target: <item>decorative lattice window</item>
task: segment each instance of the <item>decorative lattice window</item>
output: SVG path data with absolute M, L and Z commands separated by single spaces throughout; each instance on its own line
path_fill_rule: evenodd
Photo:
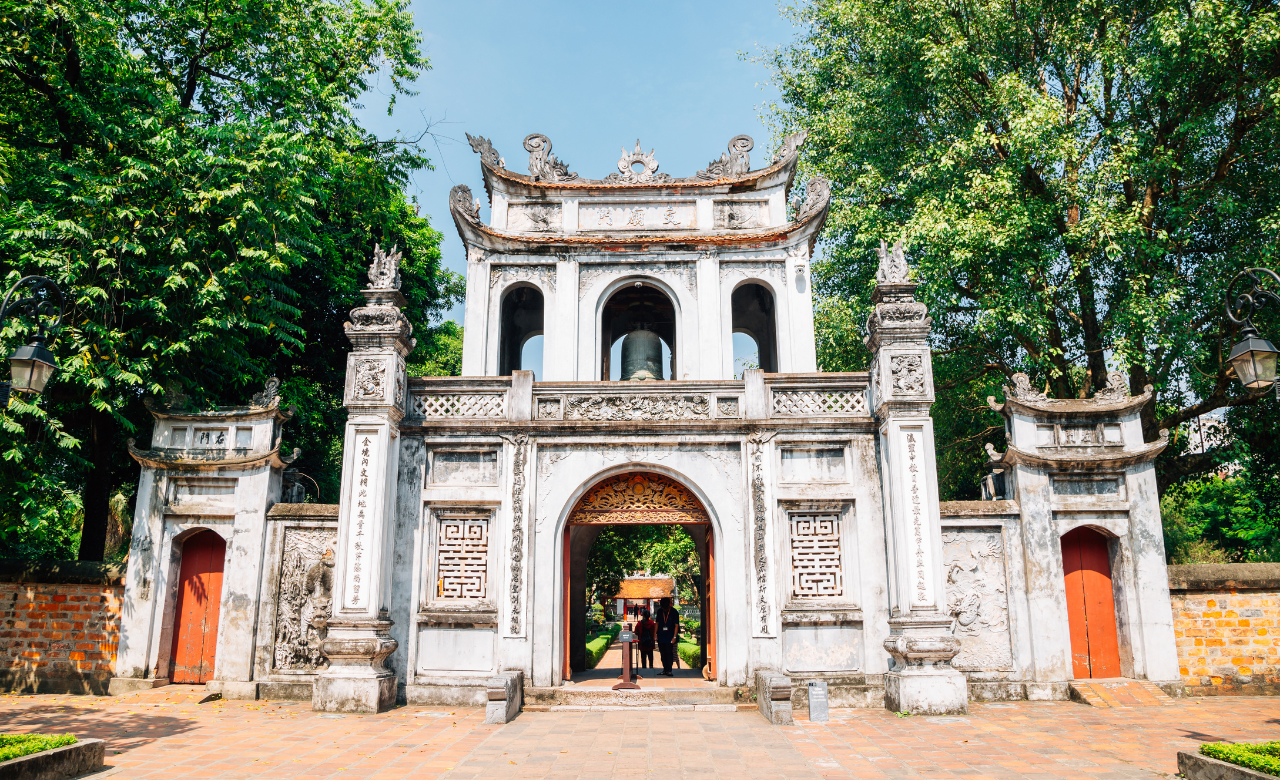
M 865 392 L 861 390 L 785 390 L 775 389 L 772 393 L 772 414 L 778 416 L 864 416 L 868 414 Z
M 437 575 L 436 598 L 441 600 L 484 599 L 487 595 L 488 554 L 489 550 L 489 520 L 481 518 L 463 518 L 448 517 L 439 519 L 437 542 Z
M 840 597 L 844 595 L 841 548 L 840 518 L 835 514 L 817 515 L 792 514 L 790 518 L 790 538 L 792 581 L 792 598 L 819 598 Z
M 456 394 L 416 394 L 412 395 L 411 412 L 416 416 L 426 418 L 463 418 L 500 419 L 506 417 L 505 394 L 483 393 L 458 393 Z

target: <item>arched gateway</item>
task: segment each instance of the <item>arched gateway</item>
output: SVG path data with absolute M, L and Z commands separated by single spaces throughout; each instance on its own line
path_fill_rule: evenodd
M 562 548 L 565 559 L 564 606 L 561 614 L 565 633 L 562 672 L 564 679 L 571 679 L 574 671 L 583 671 L 585 660 L 585 580 L 587 560 L 592 546 L 601 531 L 612 525 L 680 525 L 694 541 L 699 560 L 698 603 L 702 625 L 698 640 L 712 676 L 716 677 L 714 538 L 710 516 L 694 493 L 675 479 L 656 472 L 628 471 L 607 477 L 594 484 L 575 504 L 566 521 Z
M 447 205 L 467 252 L 467 293 L 461 377 L 410 378 L 405 364 L 416 346 L 399 286 L 399 253 L 376 246 L 362 305 L 350 313 L 340 502 L 329 507 L 281 501 L 287 475 L 274 382 L 247 407 L 198 411 L 176 396 L 159 407 L 148 449 L 130 449 L 142 466 L 113 692 L 165 683 L 174 636 L 191 636 L 171 602 L 181 574 L 180 541 L 195 528 L 211 528 L 228 540 L 216 637 L 213 679 L 208 684 L 228 698 L 308 697 L 317 711 L 379 711 L 403 702 L 486 705 L 499 722 L 517 713 L 522 693 L 559 700 L 572 696 L 583 653 L 583 570 L 595 534 L 609 523 L 678 523 L 696 540 L 703 567 L 714 689 L 753 686 L 765 711 L 781 712 L 790 688 L 825 680 L 832 704 L 934 714 L 965 711 L 968 697 L 1063 699 L 1075 674 L 1117 674 L 1164 682 L 1178 680 L 1153 461 L 1165 441 L 1145 441 L 1141 413 L 1151 394 L 1133 396 L 1119 373 L 1092 399 L 1048 399 L 1026 375 L 1015 375 L 994 411 L 1005 419 L 1006 451 L 988 445 L 993 471 L 982 502 L 940 502 L 930 407 L 934 399 L 929 320 L 901 246 L 882 250 L 866 328 L 868 372 L 817 373 L 809 256 L 826 219 L 831 189 L 820 177 L 796 187 L 801 132 L 752 166 L 753 140 L 740 135 L 704 170 L 673 177 L 637 145 L 597 180 L 570 170 L 542 134 L 525 137 L 529 174 L 515 172 L 487 139 L 472 137 L 490 204 L 488 222 L 467 185 L 454 187 Z M 732 347 L 736 332 L 756 341 L 761 367 L 736 375 Z M 531 338 L 542 338 L 542 379 L 516 367 Z M 1081 524 L 1107 530 L 1083 549 Z M 1073 650 L 1089 664 L 1073 672 Z

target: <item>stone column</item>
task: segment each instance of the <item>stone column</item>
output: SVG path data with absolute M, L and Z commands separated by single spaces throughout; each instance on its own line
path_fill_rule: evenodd
M 348 357 L 344 402 L 349 411 L 344 440 L 337 554 L 332 615 L 322 648 L 331 665 L 317 676 L 312 702 L 315 711 L 344 712 L 380 712 L 395 705 L 398 679 L 383 663 L 399 644 L 388 633 L 392 625 L 388 615 L 399 449 L 399 422 L 405 414 L 406 384 L 405 358 L 414 347 L 410 325 L 399 309 L 407 303 L 399 289 L 399 252 L 386 253 L 376 246 L 367 289 L 360 291 L 368 303 L 353 310 L 345 331 L 354 348 Z
M 890 635 L 883 645 L 894 658 L 894 667 L 886 676 L 886 708 L 919 715 L 967 712 L 967 682 L 963 675 L 949 665 L 961 646 L 951 632 L 952 617 L 946 612 L 934 436 L 930 414 L 934 391 L 928 335 L 930 323 L 925 305 L 912 297 L 917 285 L 908 281 L 908 269 L 900 242 L 890 250 L 881 245 L 877 285 L 872 298 L 875 308 L 868 321 L 867 345 L 872 354 L 870 404 L 879 423 L 879 442 L 890 581 Z

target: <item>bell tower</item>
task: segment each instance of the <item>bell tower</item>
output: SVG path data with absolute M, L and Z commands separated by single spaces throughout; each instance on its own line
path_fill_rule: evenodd
M 543 355 L 539 381 L 718 380 L 734 378 L 733 335 L 755 341 L 761 367 L 767 372 L 807 373 L 817 371 L 808 259 L 827 210 L 830 186 L 819 177 L 793 193 L 798 153 L 805 134 L 789 136 L 762 168 L 751 169 L 752 138 L 741 134 L 730 140 L 727 151 L 693 176 L 678 178 L 662 171 L 654 149 L 624 147 L 614 172 L 595 180 L 580 175 L 551 153 L 551 140 L 537 133 L 525 138 L 529 175 L 512 172 L 487 138 L 467 136 L 479 155 L 490 208 L 489 223 L 480 221 L 480 203 L 465 184 L 454 188 L 449 199 L 454 221 L 467 248 L 468 280 L 463 366 L 465 376 L 504 376 L 524 368 L 520 353 L 531 338 L 542 337 Z

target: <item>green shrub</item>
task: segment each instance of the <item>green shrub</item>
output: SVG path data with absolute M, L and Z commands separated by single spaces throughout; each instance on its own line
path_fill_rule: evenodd
M 681 642 L 678 646 L 678 652 L 681 660 L 689 669 L 700 670 L 703 665 L 701 658 L 701 647 L 697 644 L 687 643 Z
M 1201 746 L 1200 753 L 1213 758 L 1265 773 L 1280 776 L 1280 740 L 1259 744 L 1208 743 Z
M 621 626 L 615 623 L 607 627 L 604 631 L 588 640 L 586 644 L 586 668 L 594 668 L 621 631 Z
M 21 734 L 0 734 L 0 762 L 76 743 L 78 739 L 73 735 Z

